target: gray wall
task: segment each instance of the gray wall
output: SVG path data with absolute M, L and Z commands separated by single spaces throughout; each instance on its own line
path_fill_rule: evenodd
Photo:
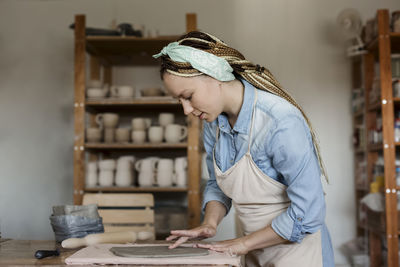
M 269 1 L 253 0 L 242 1 L 238 0 L 202 1 L 184 0 L 108 1 L 104 0 L 78 1 L 0 0 L 0 221 L 0 230 L 3 237 L 22 239 L 53 239 L 48 218 L 51 212 L 51 206 L 59 204 L 72 204 L 73 102 L 73 33 L 68 27 L 78 13 L 87 14 L 87 25 L 93 27 L 108 27 L 114 18 L 118 21 L 144 24 L 149 28 L 159 30 L 161 34 L 176 34 L 185 32 L 185 12 L 194 12 L 198 13 L 198 27 L 217 36 L 240 51 L 249 59 L 269 68 L 305 109 L 319 135 L 323 155 L 330 177 L 331 184 L 326 186 L 328 210 L 326 220 L 332 236 L 338 264 L 345 264 L 346 260 L 337 248 L 355 236 L 355 216 L 354 191 L 350 97 L 350 64 L 344 53 L 343 42 L 335 26 L 335 20 L 339 11 L 346 7 L 356 7 L 362 14 L 364 20 L 373 16 L 377 8 L 400 9 L 400 2 L 396 0 L 355 0 L 351 1 L 341 0 L 332 1 L 324 0 L 273 0 Z M 157 69 L 134 70 L 123 68 L 117 70 L 113 77 L 122 82 L 130 81 L 143 85 L 158 79 Z M 219 237 L 228 238 L 234 234 L 233 216 L 229 216 Z

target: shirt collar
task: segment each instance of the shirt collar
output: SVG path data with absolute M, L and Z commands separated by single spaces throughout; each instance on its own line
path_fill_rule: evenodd
M 254 86 L 249 83 L 244 79 L 240 79 L 244 86 L 244 94 L 242 106 L 239 113 L 238 118 L 233 128 L 233 130 L 239 133 L 243 134 L 247 134 L 251 123 L 251 119 L 254 102 L 255 95 Z M 228 133 L 232 130 L 228 120 L 227 116 L 224 114 L 220 114 L 217 118 L 220 130 Z

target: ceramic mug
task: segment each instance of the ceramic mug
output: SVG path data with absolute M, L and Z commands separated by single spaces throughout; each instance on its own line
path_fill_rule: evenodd
M 85 183 L 85 187 L 92 187 L 96 186 L 98 181 L 97 172 L 97 162 L 89 162 L 87 165 L 87 169 Z
M 129 142 L 130 140 L 130 129 L 128 128 L 117 128 L 115 131 L 115 138 L 117 142 Z
M 95 118 L 96 123 L 102 128 L 115 128 L 118 124 L 119 118 L 118 114 L 114 113 L 100 113 L 102 114 L 97 114 Z
M 181 141 L 187 137 L 187 127 L 182 125 L 174 124 L 170 124 L 166 126 L 165 133 L 165 138 L 166 142 L 171 143 L 177 143 Z
M 113 85 L 115 86 L 111 86 L 111 92 L 112 96 L 115 96 L 121 98 L 130 98 L 134 97 L 135 93 L 135 89 L 131 86 L 127 85 L 117 86 Z
M 164 132 L 164 128 L 161 126 L 151 126 L 148 131 L 148 137 L 150 142 L 153 143 L 159 143 L 163 141 Z
M 107 92 L 102 88 L 88 88 L 86 91 L 88 99 L 89 98 L 104 98 L 106 96 Z
M 133 118 L 131 122 L 132 124 L 132 129 L 135 130 L 145 130 L 150 127 L 151 123 L 151 119 L 147 118 L 143 118 L 137 117 L 139 118 Z
M 134 144 L 135 143 L 139 143 L 137 144 L 144 143 L 146 140 L 146 131 L 142 130 L 133 130 L 131 133 L 131 138 Z
M 158 160 L 160 158 L 154 157 L 146 157 L 148 158 L 141 159 L 137 161 L 136 160 L 135 166 L 135 170 L 139 172 L 154 172 L 154 162 Z
M 88 142 L 100 142 L 102 137 L 102 130 L 99 128 L 93 127 L 91 127 L 86 129 L 86 138 Z
M 153 186 L 154 182 L 154 172 L 152 171 L 141 171 L 138 176 L 138 182 L 139 186 L 144 187 L 148 187 Z
M 170 124 L 173 124 L 174 122 L 174 114 L 172 113 L 160 113 L 158 118 L 159 122 L 160 125 L 162 126 L 166 126 Z

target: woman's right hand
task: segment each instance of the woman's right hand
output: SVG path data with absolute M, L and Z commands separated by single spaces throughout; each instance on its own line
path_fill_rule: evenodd
M 182 244 L 191 239 L 194 239 L 199 240 L 215 236 L 216 232 L 216 227 L 213 226 L 208 224 L 203 224 L 195 228 L 188 230 L 172 230 L 170 236 L 166 238 L 167 241 L 171 241 L 177 239 L 174 244 L 170 245 L 169 248 L 172 249 L 177 247 Z

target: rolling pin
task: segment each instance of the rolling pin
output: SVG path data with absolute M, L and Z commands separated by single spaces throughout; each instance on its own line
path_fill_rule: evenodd
M 141 240 L 145 240 L 153 238 L 153 233 L 149 232 L 142 231 L 137 234 L 133 231 L 125 231 L 123 232 L 112 232 L 106 233 L 90 234 L 82 238 L 70 238 L 62 241 L 61 246 L 64 248 L 75 248 L 83 246 L 87 246 L 96 244 L 105 243 L 116 243 L 120 244 L 127 243 L 134 243 L 137 239 Z

